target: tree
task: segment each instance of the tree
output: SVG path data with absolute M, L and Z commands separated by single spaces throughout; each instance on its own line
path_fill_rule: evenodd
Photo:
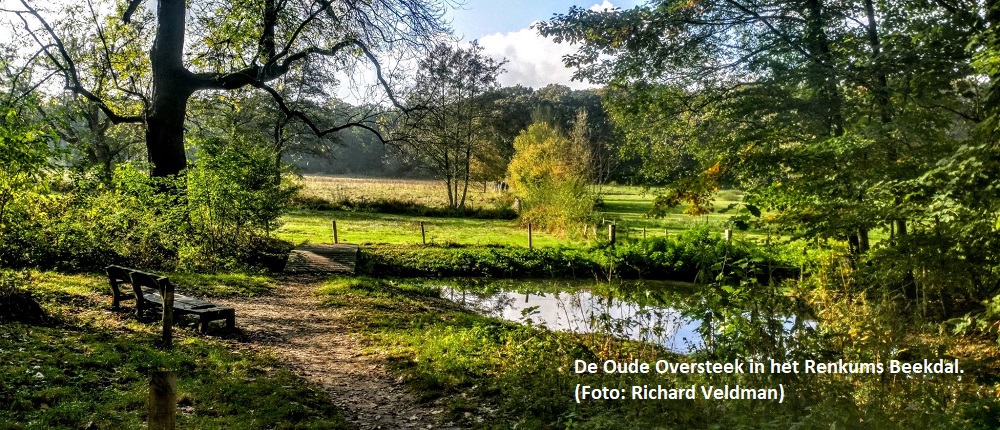
M 410 103 L 425 107 L 419 114 L 411 116 L 403 126 L 403 132 L 408 136 L 405 148 L 424 163 L 437 177 L 445 182 L 450 208 L 461 208 L 465 206 L 469 183 L 473 173 L 473 166 L 477 159 L 481 162 L 497 156 L 487 149 L 489 120 L 493 114 L 492 101 L 488 95 L 499 86 L 497 78 L 505 61 L 497 61 L 483 54 L 480 46 L 474 41 L 470 47 L 464 48 L 445 43 L 437 44 L 425 60 L 420 61 L 415 85 L 410 95 Z
M 514 193 L 522 199 L 521 220 L 552 231 L 565 231 L 588 220 L 594 203 L 589 191 L 590 167 L 590 150 L 581 140 L 566 138 L 548 123 L 538 122 L 528 127 L 514 141 L 515 153 L 508 168 L 508 179 Z
M 598 12 L 577 8 L 538 27 L 543 34 L 581 45 L 579 52 L 566 58 L 567 65 L 578 67 L 577 77 L 610 85 L 609 110 L 629 136 L 629 144 L 647 158 L 647 166 L 675 166 L 678 155 L 693 154 L 699 165 L 690 167 L 688 178 L 710 174 L 749 190 L 748 201 L 776 212 L 779 227 L 788 232 L 810 236 L 847 239 L 856 255 L 869 249 L 868 231 L 882 227 L 902 237 L 919 208 L 906 202 L 903 183 L 916 179 L 946 153 L 955 149 L 964 131 L 981 116 L 975 111 L 980 96 L 966 47 L 978 25 L 976 6 L 962 2 L 906 2 L 868 0 L 857 3 L 803 0 L 789 2 L 729 0 L 698 2 L 660 0 L 629 10 Z M 688 184 L 705 184 L 704 180 L 691 180 Z
M 149 53 L 150 85 L 148 92 L 132 94 L 132 101 L 142 105 L 139 113 L 110 102 L 89 87 L 86 80 L 88 58 L 82 58 L 64 43 L 65 35 L 59 33 L 29 1 L 21 0 L 21 8 L 6 10 L 20 18 L 26 30 L 30 32 L 54 68 L 64 76 L 67 88 L 95 103 L 113 123 L 144 123 L 146 148 L 154 177 L 179 174 L 187 165 L 184 140 L 184 126 L 188 102 L 195 93 L 202 91 L 226 91 L 250 87 L 269 93 L 285 116 L 304 122 L 316 135 L 325 135 L 351 127 L 361 127 L 378 134 L 378 125 L 369 117 L 327 127 L 317 123 L 270 84 L 293 70 L 299 69 L 321 74 L 331 74 L 367 65 L 374 68 L 379 84 L 396 107 L 400 108 L 377 54 L 421 47 L 429 39 L 446 30 L 441 20 L 443 6 L 436 0 L 315 1 L 301 2 L 266 0 L 261 2 L 229 1 L 201 1 L 157 0 L 154 37 L 133 40 Z M 142 0 L 115 3 L 115 12 L 121 23 L 130 24 L 142 9 Z M 103 26 L 95 20 L 92 29 L 100 35 L 103 31 Z

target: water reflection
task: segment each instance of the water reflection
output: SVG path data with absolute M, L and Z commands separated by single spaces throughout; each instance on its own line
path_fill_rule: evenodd
M 514 290 L 513 285 L 493 286 L 484 289 L 480 286 L 473 290 L 457 288 L 453 286 L 442 286 L 442 297 L 451 300 L 479 313 L 508 320 L 544 326 L 553 330 L 563 330 L 581 333 L 599 332 L 621 338 L 655 343 L 677 352 L 684 352 L 702 348 L 704 343 L 696 331 L 701 323 L 685 318 L 660 295 L 651 295 L 649 289 L 619 297 L 614 294 L 599 294 L 582 286 L 541 284 L 529 282 Z M 630 285 L 615 291 L 635 290 Z

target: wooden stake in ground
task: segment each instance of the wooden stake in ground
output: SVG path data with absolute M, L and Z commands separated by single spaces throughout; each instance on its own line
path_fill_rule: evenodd
M 165 278 L 159 278 L 158 282 L 160 290 L 162 305 L 162 338 L 163 346 L 168 349 L 172 348 L 172 314 L 174 299 L 174 285 Z
M 339 243 L 338 236 L 337 224 L 336 220 L 333 220 L 332 223 L 333 232 L 334 244 L 338 244 Z
M 151 374 L 149 390 L 149 403 L 148 430 L 173 430 L 175 426 L 176 402 L 176 373 L 169 371 L 156 371 Z
M 730 242 L 732 238 L 732 230 L 730 229 L 725 229 L 724 233 L 724 237 L 725 241 Z
M 425 245 L 427 244 L 426 240 L 426 236 L 424 223 L 422 220 L 420 223 L 420 227 L 422 239 L 422 244 Z
M 532 229 L 532 224 L 528 222 L 527 230 L 528 228 L 528 241 L 529 249 L 533 249 Z
M 616 236 L 616 225 L 614 224 L 609 224 L 608 229 L 608 240 L 611 245 L 614 245 Z

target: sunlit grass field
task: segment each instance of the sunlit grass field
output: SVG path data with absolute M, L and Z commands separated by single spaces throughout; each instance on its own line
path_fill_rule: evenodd
M 331 243 L 333 239 L 332 222 L 337 221 L 339 242 L 346 243 L 422 244 L 420 222 L 424 224 L 428 244 L 446 244 L 528 246 L 528 229 L 515 220 L 495 220 L 452 217 L 425 217 L 355 211 L 296 210 L 287 215 L 277 233 L 278 237 L 294 243 Z M 607 226 L 600 224 L 615 222 L 619 237 L 640 238 L 674 234 L 706 224 L 721 231 L 726 228 L 730 214 L 717 212 L 738 201 L 742 199 L 741 191 L 721 190 L 715 203 L 716 212 L 703 216 L 693 217 L 683 213 L 683 208 L 679 207 L 663 218 L 655 219 L 645 217 L 651 206 L 657 190 L 634 186 L 611 185 L 603 187 L 603 205 L 596 208 L 597 237 L 607 238 Z M 416 203 L 430 207 L 445 207 L 447 203 L 446 189 L 441 181 L 337 177 L 310 175 L 303 178 L 303 195 L 334 201 L 396 200 Z M 571 247 L 581 246 L 595 239 L 593 224 L 584 235 L 583 231 L 554 234 L 533 229 L 532 240 L 534 246 L 544 247 L 561 245 Z M 474 207 L 492 207 L 513 200 L 489 186 L 484 188 L 482 183 L 471 183 L 467 203 Z

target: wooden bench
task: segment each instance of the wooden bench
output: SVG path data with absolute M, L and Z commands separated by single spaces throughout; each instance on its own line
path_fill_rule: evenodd
M 113 295 L 113 307 L 118 309 L 121 301 L 136 299 L 136 317 L 141 321 L 145 311 L 153 309 L 162 309 L 164 290 L 172 287 L 168 278 L 130 268 L 119 266 L 108 266 L 106 270 Z M 210 321 L 225 320 L 227 328 L 231 330 L 235 328 L 235 310 L 229 307 L 219 306 L 209 302 L 175 293 L 172 309 L 175 316 L 192 315 L 199 317 L 199 325 L 202 332 L 206 330 Z M 121 286 L 126 283 L 132 285 L 131 297 L 121 291 Z

